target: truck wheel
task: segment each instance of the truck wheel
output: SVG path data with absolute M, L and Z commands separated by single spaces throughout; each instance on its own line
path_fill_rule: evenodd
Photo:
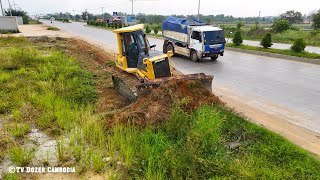
M 168 43 L 166 47 L 167 52 L 170 51 L 172 51 L 174 54 L 174 48 L 172 44 L 170 43 Z
M 211 56 L 211 60 L 217 60 L 219 56 L 218 54 Z
M 196 51 L 192 51 L 190 55 L 191 60 L 195 62 L 198 62 L 200 60 L 197 55 L 197 52 Z

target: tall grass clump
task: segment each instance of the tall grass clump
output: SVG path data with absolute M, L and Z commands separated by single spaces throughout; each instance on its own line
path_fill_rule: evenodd
M 9 153 L 9 157 L 12 162 L 13 162 L 18 166 L 23 167 L 28 165 L 31 161 L 34 156 L 34 149 L 32 149 L 24 148 L 20 146 L 17 146 L 10 149 Z

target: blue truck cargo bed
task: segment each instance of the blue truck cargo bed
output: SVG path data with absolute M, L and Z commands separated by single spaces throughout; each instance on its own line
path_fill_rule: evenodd
M 187 34 L 188 32 L 187 26 L 200 26 L 205 25 L 207 24 L 196 20 L 189 20 L 186 18 L 180 18 L 172 17 L 168 17 L 163 23 L 162 30 L 164 30 L 178 32 L 182 33 Z

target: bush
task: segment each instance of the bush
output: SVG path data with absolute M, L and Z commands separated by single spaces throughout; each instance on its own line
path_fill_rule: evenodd
M 239 31 L 238 30 L 235 34 L 234 38 L 233 39 L 233 44 L 237 46 L 239 46 L 243 43 L 243 39 L 241 35 L 241 32 Z
M 291 25 L 290 25 L 289 21 L 285 20 L 277 20 L 277 22 L 276 20 L 272 26 L 272 30 L 276 33 L 281 33 L 285 31 L 289 30 Z
M 30 20 L 29 16 L 25 15 L 22 16 L 23 20 L 23 24 L 29 24 L 29 18 Z
M 158 34 L 159 30 L 158 32 L 158 27 L 156 27 L 158 26 L 154 27 L 154 34 Z
M 122 28 L 123 26 L 121 22 L 119 25 L 119 28 Z
M 144 31 L 148 34 L 152 32 L 151 31 L 149 27 L 150 26 L 146 26 L 146 30 Z
M 312 20 L 313 22 L 312 27 L 315 29 L 320 29 L 320 8 L 316 13 L 312 15 Z
M 250 28 L 248 32 L 246 32 L 246 35 L 249 36 L 261 37 L 265 36 L 268 32 L 268 30 L 266 30 L 262 27 L 258 26 L 254 26 Z
M 242 26 L 243 28 L 244 24 L 243 22 L 238 22 L 237 25 L 237 29 L 240 30 L 241 28 Z
M 300 39 L 296 39 L 291 47 L 291 50 L 295 52 L 299 52 L 297 53 L 303 52 L 306 46 L 306 43 L 303 38 L 298 38 Z
M 115 23 L 115 29 L 118 29 L 118 23 Z
M 272 46 L 273 45 L 272 42 L 272 38 L 271 33 L 267 33 L 263 38 L 260 44 L 262 46 L 265 48 L 268 48 Z

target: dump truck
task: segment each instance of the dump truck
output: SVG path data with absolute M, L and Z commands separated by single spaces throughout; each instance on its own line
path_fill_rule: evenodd
M 172 72 L 172 68 L 170 65 L 170 57 L 174 54 L 170 50 L 165 53 L 159 51 L 151 50 L 156 46 L 154 45 L 150 46 L 149 42 L 143 30 L 145 25 L 139 24 L 137 25 L 131 26 L 119 29 L 113 30 L 117 37 L 118 45 L 118 53 L 117 58 L 115 61 L 116 67 L 123 72 L 130 74 L 136 78 L 130 78 L 127 76 L 120 73 L 112 75 L 113 85 L 124 97 L 131 101 L 135 101 L 140 96 L 148 94 L 153 88 L 157 88 L 162 84 L 174 79 L 191 80 L 200 81 L 201 85 L 212 91 L 212 84 L 213 76 L 209 76 L 202 73 L 185 75 L 180 74 L 174 76 Z
M 173 51 L 174 54 L 176 54 L 188 57 L 193 61 L 197 62 L 201 59 L 205 57 L 209 57 L 213 60 L 217 60 L 219 56 L 223 56 L 226 41 L 224 35 L 224 31 L 220 28 L 208 25 L 205 23 L 195 20 L 191 20 L 184 18 L 168 17 L 163 23 L 162 28 L 162 32 L 165 39 L 163 46 L 163 52 Z

